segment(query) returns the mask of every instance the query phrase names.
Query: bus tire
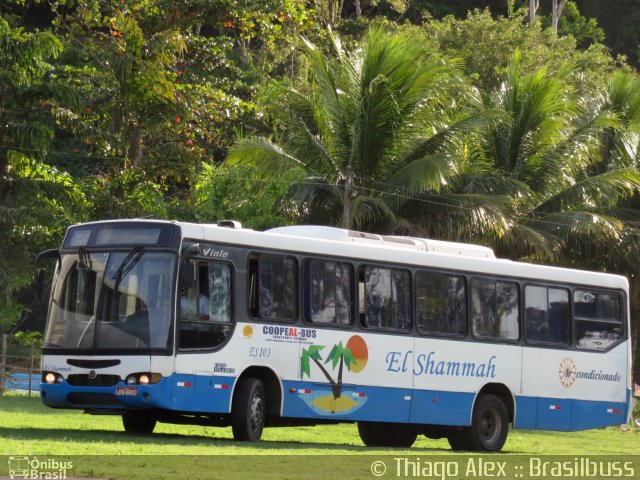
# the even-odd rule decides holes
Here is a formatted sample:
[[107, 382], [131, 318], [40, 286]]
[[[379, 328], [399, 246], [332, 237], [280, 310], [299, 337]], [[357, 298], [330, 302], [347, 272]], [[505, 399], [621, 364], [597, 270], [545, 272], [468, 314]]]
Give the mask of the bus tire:
[[418, 434], [417, 430], [410, 425], [390, 423], [366, 422], [361, 422], [358, 422], [358, 431], [361, 439], [366, 446], [371, 447], [383, 447], [410, 448], [416, 440]]
[[250, 377], [245, 377], [240, 379], [235, 391], [232, 404], [231, 421], [234, 439], [238, 441], [246, 441], [255, 442], [260, 440], [266, 421], [266, 399], [265, 390], [262, 382], [258, 379]]
[[149, 414], [142, 412], [127, 412], [122, 415], [122, 420], [124, 428], [127, 433], [142, 435], [150, 435], [153, 431], [157, 422], [156, 418]]
[[477, 400], [473, 410], [472, 423], [470, 427], [464, 430], [466, 439], [469, 445], [474, 451], [485, 452], [496, 452], [501, 450], [505, 443], [507, 438], [509, 426], [509, 421], [507, 409], [501, 399], [495, 395], [485, 394], [480, 396]]
[[446, 435], [448, 442], [450, 446], [453, 451], [457, 451], [472, 450], [469, 440], [470, 436], [468, 427], [463, 429], [451, 429]]

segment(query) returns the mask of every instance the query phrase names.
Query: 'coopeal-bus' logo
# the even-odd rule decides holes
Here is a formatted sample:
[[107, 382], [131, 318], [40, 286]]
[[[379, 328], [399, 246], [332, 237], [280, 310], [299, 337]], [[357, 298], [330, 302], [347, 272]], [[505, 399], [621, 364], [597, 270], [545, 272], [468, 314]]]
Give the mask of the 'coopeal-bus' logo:
[[576, 380], [577, 376], [577, 370], [575, 362], [569, 357], [566, 357], [561, 360], [559, 367], [558, 374], [560, 383], [566, 388], [569, 388], [573, 386]]

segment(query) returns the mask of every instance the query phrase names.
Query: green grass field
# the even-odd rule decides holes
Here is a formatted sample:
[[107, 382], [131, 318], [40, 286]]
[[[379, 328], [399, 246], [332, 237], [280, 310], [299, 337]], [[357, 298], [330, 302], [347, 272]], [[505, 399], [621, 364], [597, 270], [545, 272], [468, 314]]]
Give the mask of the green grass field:
[[[193, 479], [206, 472], [202, 478], [250, 478], [253, 468], [260, 478], [334, 478], [332, 473], [342, 472], [346, 461], [358, 464], [358, 456], [362, 456], [361, 464], [368, 468], [370, 456], [406, 456], [428, 458], [441, 455], [453, 455], [446, 440], [430, 440], [421, 436], [410, 450], [375, 449], [363, 447], [354, 424], [327, 426], [266, 429], [261, 442], [253, 444], [234, 442], [230, 428], [167, 425], [159, 424], [152, 436], [137, 436], [124, 433], [119, 417], [86, 415], [79, 411], [50, 409], [43, 406], [38, 397], [12, 394], [0, 398], [0, 455], [49, 456], [72, 456], [105, 455], [98, 460], [85, 457], [76, 459], [77, 469], [73, 473], [104, 478], [147, 478], [173, 478], [183, 467]], [[640, 453], [640, 432], [636, 429], [625, 431], [618, 427], [570, 433], [512, 430], [503, 451], [509, 454], [544, 455], [636, 455]], [[282, 465], [305, 467], [288, 477], [281, 470]], [[303, 476], [299, 472], [311, 469], [311, 475], [320, 468], [324, 476]], [[212, 471], [206, 466], [214, 458], [216, 465], [215, 472], [221, 476], [211, 477]], [[356, 478], [358, 472], [351, 471], [345, 478]], [[239, 477], [232, 474], [238, 469], [243, 474]], [[148, 469], [153, 463], [153, 476]], [[230, 476], [222, 475], [228, 468]], [[151, 457], [124, 457], [147, 455]]]

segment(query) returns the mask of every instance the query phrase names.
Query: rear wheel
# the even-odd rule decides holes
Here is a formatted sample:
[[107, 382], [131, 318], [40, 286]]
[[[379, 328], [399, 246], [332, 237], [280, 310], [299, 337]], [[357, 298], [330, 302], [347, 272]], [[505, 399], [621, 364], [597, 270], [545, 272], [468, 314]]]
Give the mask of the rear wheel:
[[358, 422], [358, 431], [362, 441], [366, 446], [375, 447], [385, 447], [408, 448], [412, 446], [417, 437], [417, 431], [413, 426], [405, 424], [370, 422]]
[[141, 412], [128, 412], [122, 415], [122, 419], [124, 428], [127, 433], [144, 435], [148, 435], [152, 433], [156, 425], [157, 421], [155, 417], [147, 413]]
[[504, 445], [506, 441], [508, 433], [509, 422], [507, 410], [504, 404], [500, 398], [494, 395], [487, 394], [479, 397], [474, 408], [472, 420], [472, 424], [468, 432], [468, 440], [475, 451], [494, 452], [499, 451]]
[[235, 440], [242, 441], [250, 441], [254, 442], [260, 440], [266, 421], [266, 403], [265, 390], [261, 381], [255, 378], [247, 377], [240, 379], [234, 395], [231, 414], [233, 435]]
[[483, 452], [495, 452], [501, 450], [505, 443], [508, 433], [508, 414], [505, 406], [501, 399], [494, 395], [487, 394], [479, 397], [474, 407], [471, 426], [450, 431], [447, 436], [451, 448], [456, 451], [465, 450]]

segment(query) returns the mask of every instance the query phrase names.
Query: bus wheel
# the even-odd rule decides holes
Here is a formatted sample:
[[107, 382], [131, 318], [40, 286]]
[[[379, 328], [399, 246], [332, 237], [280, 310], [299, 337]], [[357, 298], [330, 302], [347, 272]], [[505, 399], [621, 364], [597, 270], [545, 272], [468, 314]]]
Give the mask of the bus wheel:
[[122, 419], [124, 428], [127, 433], [144, 435], [148, 435], [152, 433], [156, 424], [156, 418], [149, 414], [142, 412], [128, 412], [122, 415]]
[[366, 446], [371, 447], [385, 447], [408, 448], [412, 446], [417, 437], [417, 430], [410, 425], [389, 423], [367, 422], [358, 422], [358, 431], [361, 439]]
[[266, 420], [266, 411], [265, 390], [262, 382], [254, 378], [246, 377], [239, 380], [233, 399], [231, 416], [232, 422], [232, 428], [234, 439], [240, 441], [250, 441], [254, 442], [260, 440]]
[[468, 427], [463, 429], [451, 429], [446, 435], [448, 442], [451, 447], [453, 451], [472, 450], [469, 440], [470, 435]]
[[507, 438], [509, 425], [507, 409], [501, 399], [494, 395], [486, 394], [479, 397], [474, 407], [471, 427], [464, 430], [466, 438], [473, 450], [485, 452], [495, 452], [501, 450], [505, 443]]

